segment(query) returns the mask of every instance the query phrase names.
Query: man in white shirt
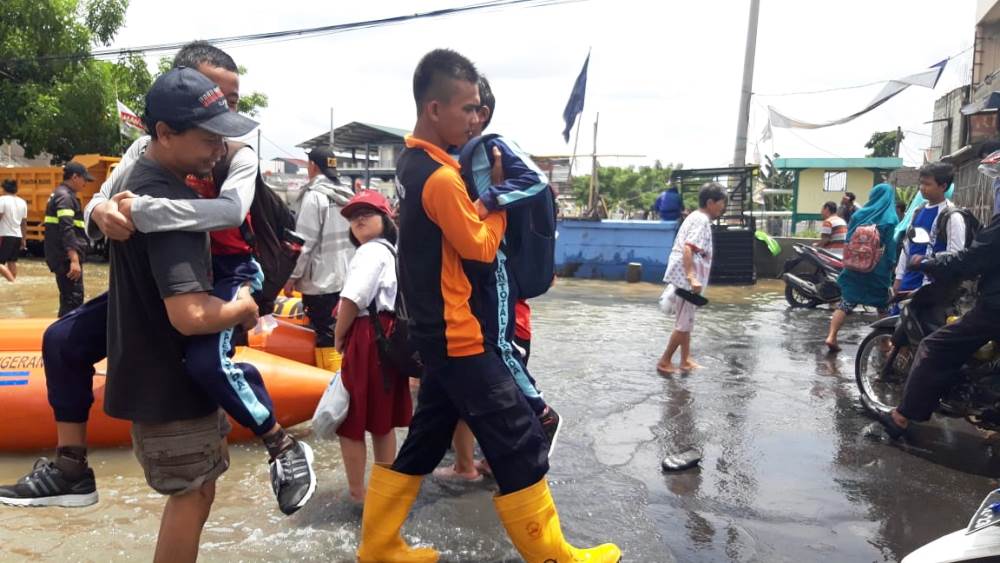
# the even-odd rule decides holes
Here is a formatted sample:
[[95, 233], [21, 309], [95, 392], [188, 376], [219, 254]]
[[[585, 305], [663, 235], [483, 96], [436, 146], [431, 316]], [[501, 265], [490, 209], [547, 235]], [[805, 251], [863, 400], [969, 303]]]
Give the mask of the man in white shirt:
[[17, 274], [17, 267], [16, 263], [20, 252], [26, 249], [26, 226], [27, 204], [23, 199], [15, 195], [18, 189], [16, 181], [8, 179], [3, 181], [3, 195], [0, 195], [0, 275], [10, 282], [14, 282]]
[[927, 200], [926, 204], [914, 211], [911, 228], [924, 228], [929, 234], [931, 242], [923, 244], [906, 241], [897, 263], [896, 276], [893, 286], [893, 294], [913, 291], [930, 282], [922, 272], [909, 270], [909, 266], [916, 255], [930, 258], [936, 254], [944, 252], [955, 253], [965, 248], [967, 242], [965, 218], [945, 196], [954, 176], [953, 168], [950, 164], [939, 162], [925, 164], [919, 171], [921, 195]]

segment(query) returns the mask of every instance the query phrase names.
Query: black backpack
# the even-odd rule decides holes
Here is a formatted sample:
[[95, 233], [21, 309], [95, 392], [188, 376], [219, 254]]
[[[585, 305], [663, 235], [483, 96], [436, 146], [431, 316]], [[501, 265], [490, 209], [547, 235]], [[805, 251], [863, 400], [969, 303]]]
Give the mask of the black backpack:
[[[263, 179], [258, 167], [254, 197], [250, 208], [251, 226], [244, 221], [239, 228], [244, 239], [253, 250], [254, 256], [262, 268], [264, 276], [263, 289], [253, 295], [262, 316], [274, 312], [275, 301], [294, 269], [304, 241], [294, 230], [296, 222], [294, 216], [286, 204]], [[228, 176], [230, 166], [235, 153], [248, 145], [233, 141], [227, 141], [227, 156], [218, 163], [213, 171], [213, 181], [219, 190]]]
[[[383, 366], [390, 365], [394, 367], [401, 376], [420, 378], [424, 372], [424, 367], [418, 352], [411, 342], [409, 336], [409, 325], [410, 321], [401, 290], [398, 290], [394, 306], [394, 313], [396, 320], [390, 332], [386, 334], [379, 320], [376, 304], [377, 294], [369, 304], [367, 309], [376, 334], [376, 342], [380, 362]], [[398, 280], [399, 272], [397, 254], [392, 245], [384, 241], [376, 241], [385, 247], [393, 256]], [[391, 385], [391, 380], [383, 369], [383, 382], [387, 391]]]
[[[935, 242], [941, 242], [947, 247], [948, 237], [948, 225], [952, 215], [957, 214], [963, 217], [966, 227], [964, 248], [967, 248], [971, 243], [982, 227], [981, 223], [969, 209], [952, 205], [944, 207], [936, 221], [936, 227]], [[908, 238], [912, 236], [915, 229], [912, 222], [927, 206], [925, 204], [914, 210], [912, 217], [911, 224], [907, 232]]]
[[[531, 203], [507, 210], [507, 225], [504, 237], [509, 268], [517, 284], [519, 298], [528, 299], [540, 296], [548, 291], [555, 277], [555, 251], [557, 210], [555, 196], [551, 186], [546, 185], [543, 193], [533, 197]], [[492, 158], [487, 143], [499, 137], [496, 133], [471, 139], [462, 148], [459, 159], [461, 174], [470, 196], [474, 200], [479, 199], [479, 186], [488, 186], [491, 181]]]

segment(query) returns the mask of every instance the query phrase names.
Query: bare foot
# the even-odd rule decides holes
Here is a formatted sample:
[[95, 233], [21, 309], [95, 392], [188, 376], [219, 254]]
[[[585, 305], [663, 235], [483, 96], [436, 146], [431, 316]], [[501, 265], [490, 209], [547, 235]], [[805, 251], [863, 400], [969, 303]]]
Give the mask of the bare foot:
[[479, 471], [475, 467], [469, 472], [459, 472], [454, 465], [437, 468], [433, 472], [433, 476], [437, 478], [445, 480], [462, 481], [473, 483], [481, 481], [483, 478]]
[[347, 501], [351, 504], [359, 506], [363, 506], [365, 501], [365, 495], [363, 490], [360, 494], [353, 492], [349, 492], [345, 497]]
[[671, 375], [677, 373], [677, 368], [670, 363], [666, 363], [658, 362], [656, 367], [657, 371], [661, 375]]
[[826, 340], [825, 343], [828, 349], [828, 353], [836, 353], [842, 350], [838, 343], [834, 341]]
[[699, 369], [704, 367], [690, 359], [688, 359], [681, 364], [681, 369], [685, 371], [691, 371]]

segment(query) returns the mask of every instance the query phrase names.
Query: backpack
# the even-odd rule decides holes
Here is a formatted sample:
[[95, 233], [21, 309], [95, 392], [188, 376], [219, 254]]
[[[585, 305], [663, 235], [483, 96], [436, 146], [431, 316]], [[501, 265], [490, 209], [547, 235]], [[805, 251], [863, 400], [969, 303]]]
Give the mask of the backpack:
[[[401, 376], [419, 378], [423, 376], [424, 368], [419, 353], [411, 343], [409, 335], [409, 325], [410, 321], [401, 291], [397, 291], [393, 311], [396, 319], [387, 335], [378, 319], [378, 314], [376, 304], [377, 295], [368, 305], [367, 309], [376, 335], [376, 344], [380, 362], [382, 366], [391, 365]], [[385, 247], [393, 256], [398, 280], [399, 274], [398, 258], [396, 251], [390, 243], [380, 240], [376, 241]], [[383, 382], [387, 391], [391, 385], [391, 379], [383, 372]]]
[[963, 218], [966, 226], [964, 248], [968, 248], [982, 227], [981, 223], [969, 209], [963, 207], [951, 206], [946, 206], [937, 221], [937, 241], [944, 241], [946, 246], [948, 238], [947, 230], [948, 222], [953, 214], [958, 214]]
[[[245, 221], [239, 226], [243, 238], [253, 250], [254, 256], [260, 265], [264, 275], [263, 290], [254, 294], [261, 316], [274, 313], [275, 301], [294, 269], [304, 241], [294, 230], [296, 221], [287, 205], [263, 179], [258, 167], [254, 197], [250, 207], [250, 225]], [[248, 145], [233, 141], [227, 141], [227, 155], [213, 168], [213, 181], [219, 190], [228, 176], [230, 166], [235, 153]]]
[[866, 224], [858, 227], [846, 244], [843, 255], [843, 264], [845, 269], [857, 272], [866, 273], [873, 271], [881, 260], [884, 250], [882, 246], [880, 234], [875, 224]]
[[[530, 299], [546, 293], [551, 286], [555, 276], [556, 209], [555, 195], [550, 185], [546, 185], [540, 193], [532, 196], [530, 202], [507, 210], [507, 225], [504, 237], [508, 267], [517, 285], [519, 298]], [[497, 139], [500, 135], [490, 134], [471, 139], [462, 148], [459, 158], [461, 173], [471, 199], [479, 199], [480, 187], [487, 189], [491, 184], [492, 156], [488, 148], [488, 142]], [[523, 159], [529, 159], [528, 155], [523, 155]]]

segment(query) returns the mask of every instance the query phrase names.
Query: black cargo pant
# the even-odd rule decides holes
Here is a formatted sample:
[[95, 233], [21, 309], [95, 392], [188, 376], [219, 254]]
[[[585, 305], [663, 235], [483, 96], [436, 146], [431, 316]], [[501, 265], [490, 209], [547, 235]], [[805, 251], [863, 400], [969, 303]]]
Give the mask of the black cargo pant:
[[314, 330], [316, 337], [315, 347], [320, 348], [327, 348], [335, 346], [334, 337], [335, 319], [333, 315], [333, 310], [338, 304], [340, 297], [340, 292], [328, 294], [312, 295], [302, 294], [302, 302], [305, 314], [309, 317], [310, 327]]
[[1000, 308], [989, 308], [978, 305], [956, 322], [945, 326], [923, 339], [916, 353], [913, 366], [906, 383], [903, 398], [897, 410], [909, 420], [920, 421], [928, 420], [948, 391], [957, 382], [959, 370], [977, 350], [993, 339], [1000, 339]]
[[448, 359], [441, 365], [427, 368], [421, 382], [417, 406], [406, 438], [391, 469], [409, 475], [426, 475], [437, 467], [450, 445], [457, 421], [461, 418], [466, 422], [479, 443], [495, 477], [501, 494], [509, 494], [526, 488], [540, 481], [548, 472], [547, 444], [539, 421], [496, 351], [474, 356]]
[[82, 273], [79, 279], [75, 281], [69, 279], [66, 275], [68, 271], [68, 264], [66, 270], [55, 273], [55, 277], [59, 292], [59, 306], [58, 315], [59, 319], [82, 305], [84, 300], [84, 285]]

